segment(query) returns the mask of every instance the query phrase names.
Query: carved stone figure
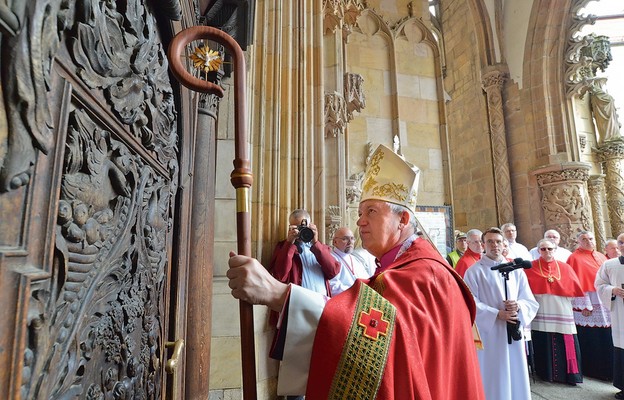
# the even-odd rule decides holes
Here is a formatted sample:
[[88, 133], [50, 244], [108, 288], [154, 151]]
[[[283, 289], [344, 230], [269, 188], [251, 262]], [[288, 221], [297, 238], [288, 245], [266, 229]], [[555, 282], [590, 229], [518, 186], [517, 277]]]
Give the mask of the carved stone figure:
[[605, 90], [606, 78], [597, 78], [594, 82], [590, 90], [590, 99], [592, 111], [599, 136], [599, 143], [620, 138], [622, 137], [620, 127], [613, 97]]

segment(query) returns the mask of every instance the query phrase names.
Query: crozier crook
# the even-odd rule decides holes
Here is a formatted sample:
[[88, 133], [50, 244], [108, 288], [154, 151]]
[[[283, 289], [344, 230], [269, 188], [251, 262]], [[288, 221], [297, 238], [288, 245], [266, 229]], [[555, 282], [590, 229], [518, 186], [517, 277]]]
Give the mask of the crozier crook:
[[[194, 91], [213, 94], [223, 97], [223, 90], [219, 85], [198, 78], [190, 74], [184, 67], [180, 59], [186, 45], [195, 40], [208, 39], [222, 44], [232, 56], [234, 67], [234, 77], [235, 141], [235, 150], [234, 169], [230, 176], [232, 185], [236, 188], [237, 228], [237, 249], [239, 254], [251, 257], [251, 223], [249, 206], [250, 202], [249, 194], [253, 179], [250, 168], [247, 150], [245, 88], [246, 83], [244, 54], [241, 48], [231, 36], [220, 30], [207, 26], [194, 26], [178, 33], [171, 42], [168, 51], [171, 72], [183, 85]], [[250, 303], [240, 301], [241, 355], [242, 359], [243, 395], [244, 400], [253, 400], [257, 399], [256, 388], [254, 339], [253, 309]]]

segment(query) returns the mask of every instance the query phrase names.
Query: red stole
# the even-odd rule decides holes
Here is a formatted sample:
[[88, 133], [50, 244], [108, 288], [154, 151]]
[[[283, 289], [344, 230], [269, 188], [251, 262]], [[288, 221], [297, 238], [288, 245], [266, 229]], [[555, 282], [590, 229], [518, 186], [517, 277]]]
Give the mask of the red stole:
[[573, 252], [568, 259], [568, 263], [575, 271], [580, 281], [581, 287], [584, 292], [595, 292], [596, 290], [594, 285], [596, 274], [599, 268], [606, 260], [606, 256], [599, 252], [586, 250], [579, 248]]
[[[348, 290], [333, 298], [327, 303], [318, 326], [315, 338], [306, 395], [306, 400], [322, 400], [339, 398], [343, 392], [339, 385], [371, 385], [374, 391], [364, 397], [372, 399], [483, 400], [484, 395], [471, 327], [476, 310], [472, 295], [463, 281], [447, 264], [428, 242], [417, 238], [408, 250], [389, 266], [385, 272], [375, 275], [369, 280], [359, 280]], [[371, 357], [352, 358], [352, 341], [362, 339], [373, 317], [378, 320], [372, 335], [382, 329], [390, 337], [386, 355], [380, 352]], [[381, 307], [374, 317], [370, 307], [361, 308], [357, 301], [363, 297], [361, 291], [364, 284], [372, 288], [366, 296], [380, 296], [396, 309], [394, 318]], [[381, 380], [377, 383], [374, 378], [379, 371]], [[383, 322], [392, 320], [394, 324], [386, 326]], [[352, 327], [360, 325], [360, 329], [354, 331]], [[460, 364], [462, 368], [449, 368]], [[357, 365], [365, 362], [366, 368]], [[363, 374], [362, 370], [373, 372]]]
[[524, 270], [527, 276], [533, 294], [547, 294], [565, 297], [581, 297], [584, 293], [577, 276], [571, 266], [563, 262], [555, 260], [548, 262], [541, 257], [539, 259], [532, 262], [532, 268]]

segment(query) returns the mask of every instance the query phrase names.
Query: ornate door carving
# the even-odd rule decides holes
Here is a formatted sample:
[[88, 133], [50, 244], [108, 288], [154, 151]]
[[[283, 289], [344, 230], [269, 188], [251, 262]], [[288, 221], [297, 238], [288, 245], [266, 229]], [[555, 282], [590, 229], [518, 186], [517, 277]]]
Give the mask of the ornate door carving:
[[166, 1], [156, 15], [156, 2], [136, 0], [102, 1], [30, 0], [22, 10], [13, 10], [22, 30], [12, 35], [4, 34], [2, 45], [2, 109], [0, 144], [0, 299], [7, 309], [0, 316], [0, 361], [6, 370], [0, 373], [0, 385], [8, 390], [8, 398], [37, 399], [157, 399], [163, 396], [165, 342], [170, 337], [169, 292], [178, 285], [178, 265], [172, 257], [175, 209], [179, 170], [176, 112], [163, 41], [170, 33], [160, 31], [157, 22], [180, 13], [175, 1]]

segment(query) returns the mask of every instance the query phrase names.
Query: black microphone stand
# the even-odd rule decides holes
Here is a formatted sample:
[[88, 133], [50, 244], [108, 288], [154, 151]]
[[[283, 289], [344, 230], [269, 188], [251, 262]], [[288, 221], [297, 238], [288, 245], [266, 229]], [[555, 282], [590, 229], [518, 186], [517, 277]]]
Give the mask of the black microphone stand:
[[[522, 268], [531, 268], [531, 262], [526, 262], [520, 258], [516, 258], [511, 262], [491, 267], [491, 270], [497, 271], [502, 275], [504, 279], [505, 295], [505, 301], [509, 300], [508, 295], [507, 281], [509, 280], [509, 273], [517, 269]], [[520, 323], [519, 320], [515, 323], [507, 322], [507, 334], [508, 344], [510, 344], [515, 340], [520, 340], [513, 338], [513, 334], [517, 331], [519, 332], [519, 327]]]

